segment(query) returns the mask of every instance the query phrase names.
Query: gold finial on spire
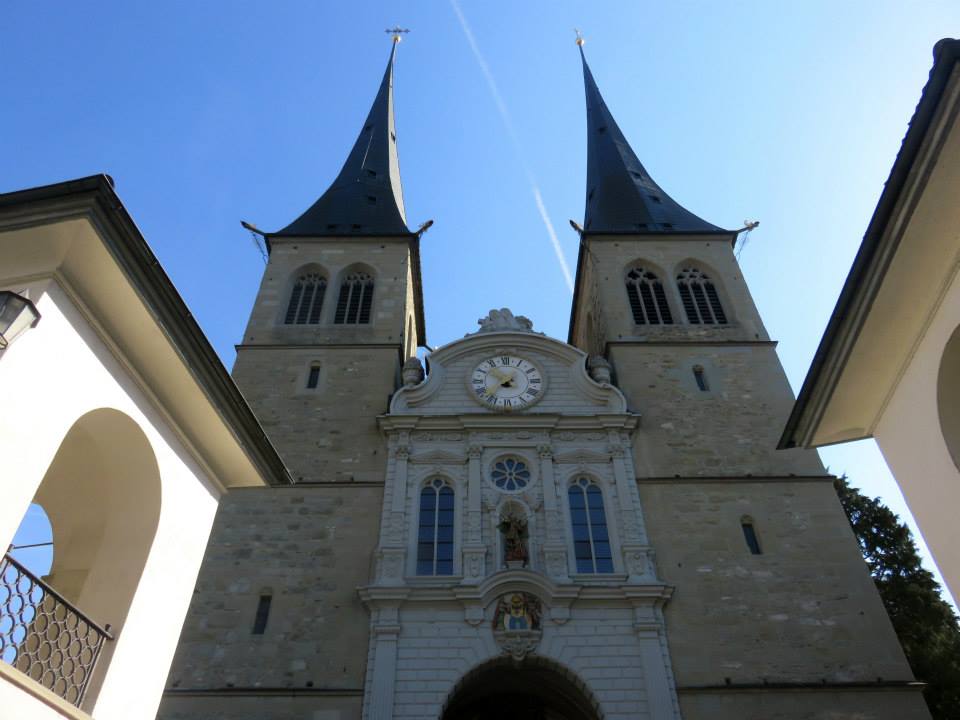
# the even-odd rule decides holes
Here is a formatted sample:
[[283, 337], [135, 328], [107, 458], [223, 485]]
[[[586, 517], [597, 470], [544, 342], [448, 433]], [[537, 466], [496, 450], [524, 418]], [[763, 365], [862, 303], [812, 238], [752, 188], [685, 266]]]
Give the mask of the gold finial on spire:
[[585, 40], [582, 33], [579, 29], [575, 28], [574, 29], [576, 36], [576, 44], [581, 47], [585, 44]]
[[387, 29], [386, 28], [385, 32], [392, 35], [392, 39], [394, 43], [399, 43], [402, 39], [403, 34], [409, 33], [411, 31], [409, 29], [405, 29], [398, 26], [394, 26], [393, 28]]

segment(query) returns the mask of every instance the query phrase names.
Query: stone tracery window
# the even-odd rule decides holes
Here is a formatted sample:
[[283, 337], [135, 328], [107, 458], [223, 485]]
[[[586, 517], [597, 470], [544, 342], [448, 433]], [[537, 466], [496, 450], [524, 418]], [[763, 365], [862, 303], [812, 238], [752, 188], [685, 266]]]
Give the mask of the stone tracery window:
[[728, 321], [715, 286], [708, 276], [702, 271], [693, 267], [685, 267], [677, 276], [677, 286], [688, 320], [692, 324], [727, 324]]
[[521, 490], [527, 486], [531, 478], [531, 472], [524, 461], [513, 457], [506, 457], [496, 461], [491, 470], [491, 479], [498, 488], [510, 492]]
[[318, 324], [320, 320], [321, 309], [327, 285], [327, 279], [319, 273], [311, 272], [300, 276], [291, 291], [290, 298], [284, 319], [284, 324]]
[[416, 575], [453, 575], [454, 519], [454, 491], [443, 478], [433, 478], [422, 489], [420, 494]]
[[674, 323], [672, 317], [663, 286], [656, 274], [641, 266], [636, 266], [627, 273], [626, 280], [626, 290], [633, 317], [635, 323], [654, 325]]
[[374, 290], [374, 279], [370, 274], [360, 271], [350, 273], [346, 276], [340, 288], [334, 320], [335, 324], [369, 324]]
[[610, 573], [614, 571], [611, 546], [605, 514], [602, 491], [599, 486], [588, 478], [580, 476], [576, 478], [568, 489], [568, 494], [576, 563], [576, 572], [581, 573]]

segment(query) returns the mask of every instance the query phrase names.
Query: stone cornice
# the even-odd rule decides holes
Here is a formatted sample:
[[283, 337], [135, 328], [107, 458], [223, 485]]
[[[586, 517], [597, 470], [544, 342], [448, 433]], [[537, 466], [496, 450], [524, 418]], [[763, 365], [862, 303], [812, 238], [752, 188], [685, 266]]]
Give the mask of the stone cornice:
[[435, 577], [422, 581], [413, 578], [409, 584], [398, 586], [366, 586], [358, 588], [358, 594], [368, 608], [418, 603], [457, 602], [465, 605], [486, 607], [502, 594], [513, 591], [534, 593], [549, 607], [568, 607], [575, 601], [619, 601], [625, 606], [647, 605], [662, 606], [673, 595], [673, 587], [662, 583], [642, 584], [627, 584], [622, 575], [615, 576], [606, 582], [600, 576], [592, 584], [574, 583], [556, 583], [546, 576], [528, 569], [499, 571], [476, 585], [461, 584], [459, 576], [440, 583]]
[[380, 415], [377, 419], [381, 431], [386, 433], [415, 430], [447, 431], [520, 431], [527, 430], [556, 431], [594, 431], [612, 429], [621, 429], [631, 432], [639, 426], [640, 418], [638, 414], [622, 413], [580, 415], [547, 413], [519, 413], [503, 414], [481, 413], [465, 413], [445, 415]]

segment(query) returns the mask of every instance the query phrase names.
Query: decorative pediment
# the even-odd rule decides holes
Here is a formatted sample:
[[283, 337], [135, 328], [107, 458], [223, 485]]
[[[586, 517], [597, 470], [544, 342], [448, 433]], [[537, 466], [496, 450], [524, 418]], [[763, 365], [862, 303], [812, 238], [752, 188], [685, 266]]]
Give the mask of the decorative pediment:
[[405, 377], [408, 382], [394, 394], [390, 407], [390, 415], [432, 415], [467, 414], [497, 418], [515, 418], [553, 412], [561, 415], [628, 414], [625, 397], [609, 380], [609, 367], [602, 358], [594, 358], [588, 363], [587, 355], [576, 347], [533, 331], [529, 320], [504, 308], [492, 312], [480, 321], [480, 330], [437, 349], [428, 356], [426, 378], [417, 384], [419, 369], [412, 362]]

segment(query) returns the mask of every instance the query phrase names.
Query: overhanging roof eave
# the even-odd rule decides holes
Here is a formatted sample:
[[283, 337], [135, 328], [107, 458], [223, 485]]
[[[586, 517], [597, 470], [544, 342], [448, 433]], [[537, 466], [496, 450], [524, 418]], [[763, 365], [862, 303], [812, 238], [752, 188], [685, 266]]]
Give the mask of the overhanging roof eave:
[[935, 45], [933, 66], [864, 236], [780, 439], [778, 449], [813, 446], [813, 437], [831, 399], [843, 369], [850, 355], [899, 243], [900, 235], [886, 232], [902, 195], [911, 178], [911, 170], [923, 144], [953, 70], [960, 62], [960, 40], [944, 38]]
[[[19, 208], [27, 210], [32, 206], [46, 215], [43, 221], [29, 223], [35, 225], [73, 218], [87, 217], [102, 231], [101, 237], [117, 265], [158, 322], [158, 326], [183, 359], [192, 376], [257, 471], [266, 482], [273, 485], [292, 484], [292, 479], [283, 462], [207, 339], [114, 190], [112, 178], [101, 174], [0, 195], [0, 214]], [[62, 215], [58, 216], [58, 205], [62, 206]], [[228, 485], [229, 478], [220, 478]]]

